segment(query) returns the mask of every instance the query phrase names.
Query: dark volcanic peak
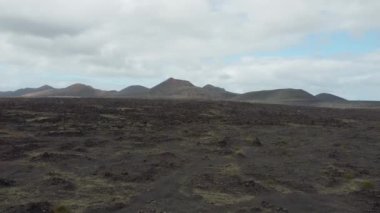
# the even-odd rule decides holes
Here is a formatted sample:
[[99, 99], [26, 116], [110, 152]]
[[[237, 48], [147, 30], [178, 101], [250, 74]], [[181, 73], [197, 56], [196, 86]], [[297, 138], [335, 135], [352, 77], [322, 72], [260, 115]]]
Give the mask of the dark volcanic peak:
[[241, 95], [237, 96], [236, 100], [254, 101], [273, 102], [277, 102], [298, 101], [316, 101], [315, 97], [311, 94], [303, 90], [299, 89], [279, 89], [275, 90], [269, 90], [253, 92], [246, 93]]
[[137, 85], [132, 85], [134, 86], [130, 86], [122, 90], [117, 93], [117, 97], [118, 96], [124, 97], [122, 96], [129, 97], [135, 97], [144, 96], [148, 94], [149, 92], [149, 88], [143, 86]]
[[159, 87], [194, 87], [194, 86], [191, 82], [184, 80], [177, 79], [173, 78], [170, 78], [165, 81], [152, 88], [153, 89]]
[[228, 100], [232, 98], [237, 96], [238, 94], [227, 91], [223, 88], [218, 87], [208, 84], [202, 88], [205, 93], [209, 95], [207, 96], [210, 97], [212, 99], [224, 100]]
[[148, 88], [143, 86], [137, 85], [134, 85], [130, 86], [120, 91], [121, 92], [134, 92], [147, 91], [150, 89]]
[[66, 88], [66, 89], [77, 90], [85, 90], [94, 89], [94, 88], [88, 85], [83, 84], [79, 83], [77, 83], [72, 85], [71, 85]]
[[209, 91], [221, 92], [225, 92], [227, 91], [223, 88], [217, 87], [210, 84], [208, 84], [204, 86], [203, 89], [205, 89]]
[[88, 85], [78, 83], [67, 87], [67, 88], [62, 89], [58, 90], [51, 95], [56, 96], [65, 96], [84, 97], [92, 97], [96, 96], [96, 94], [97, 90], [96, 90], [92, 87]]
[[347, 100], [338, 96], [332, 94], [326, 93], [323, 93], [319, 94], [315, 96], [319, 101], [332, 102], [346, 102]]
[[185, 89], [190, 89], [197, 88], [190, 82], [185, 80], [181, 80], [172, 78], [170, 78], [165, 81], [157, 85], [150, 90], [151, 93], [155, 95], [174, 95], [181, 91]]

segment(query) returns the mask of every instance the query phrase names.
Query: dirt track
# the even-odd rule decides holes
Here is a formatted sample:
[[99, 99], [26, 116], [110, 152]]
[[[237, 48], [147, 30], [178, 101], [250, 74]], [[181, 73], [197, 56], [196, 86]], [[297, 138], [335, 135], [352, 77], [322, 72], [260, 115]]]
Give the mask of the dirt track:
[[348, 109], [331, 109], [222, 102], [97, 99], [0, 99], [0, 212], [184, 212], [374, 212], [380, 212], [380, 110]]

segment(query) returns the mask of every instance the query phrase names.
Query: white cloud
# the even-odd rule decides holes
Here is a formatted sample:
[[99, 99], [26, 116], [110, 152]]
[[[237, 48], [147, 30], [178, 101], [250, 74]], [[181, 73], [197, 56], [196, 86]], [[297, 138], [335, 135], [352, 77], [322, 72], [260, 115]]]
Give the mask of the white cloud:
[[[370, 30], [380, 30], [380, 2], [376, 0], [309, 0], [272, 0], [268, 1], [256, 0], [116, 0], [106, 0], [0, 0], [0, 64], [7, 65], [9, 71], [35, 75], [75, 75], [86, 76], [92, 79], [108, 77], [117, 77], [121, 79], [145, 79], [145, 83], [171, 76], [185, 78], [202, 84], [207, 80], [238, 90], [260, 89], [257, 85], [264, 87], [311, 87], [315, 91], [319, 88], [340, 88], [342, 83], [362, 82], [373, 82], [373, 76], [378, 77], [377, 63], [378, 55], [342, 59], [286, 59], [276, 58], [260, 59], [250, 58], [239, 61], [232, 65], [223, 63], [223, 59], [227, 56], [249, 52], [272, 50], [273, 51], [296, 44], [310, 34], [343, 31], [357, 35]], [[7, 79], [1, 78], [0, 84], [4, 84]], [[277, 80], [290, 78], [289, 82]], [[333, 79], [338, 76], [340, 80]]]

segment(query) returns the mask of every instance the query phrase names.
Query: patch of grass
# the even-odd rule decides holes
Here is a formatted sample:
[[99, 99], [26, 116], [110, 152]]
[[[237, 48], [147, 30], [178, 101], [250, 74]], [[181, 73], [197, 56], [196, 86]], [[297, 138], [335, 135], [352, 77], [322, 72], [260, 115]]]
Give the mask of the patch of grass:
[[75, 182], [78, 186], [74, 196], [67, 199], [61, 199], [56, 201], [61, 205], [54, 209], [54, 213], [63, 213], [78, 212], [82, 212], [88, 207], [95, 203], [99, 204], [103, 203], [118, 202], [128, 202], [131, 196], [136, 195], [131, 184], [125, 183], [113, 183], [101, 178], [92, 177], [80, 178], [71, 177], [76, 180]]
[[339, 168], [333, 165], [329, 165], [321, 172], [325, 175], [331, 177], [339, 178], [343, 178], [347, 180], [351, 180], [355, 178], [355, 175], [353, 171], [351, 170], [350, 170]]
[[350, 171], [346, 171], [348, 170], [344, 171], [343, 176], [345, 179], [350, 180], [354, 179], [355, 177], [355, 176], [354, 172]]
[[292, 190], [286, 187], [281, 184], [280, 184], [276, 181], [272, 179], [267, 179], [269, 180], [261, 181], [255, 181], [257, 182], [268, 188], [271, 188], [281, 193], [286, 194], [292, 193]]
[[246, 156], [243, 149], [241, 147], [239, 150], [238, 148], [235, 152], [235, 155], [239, 157], [245, 158]]
[[327, 188], [323, 187], [322, 186], [318, 193], [325, 194], [338, 194], [338, 195], [351, 193], [354, 192], [365, 190], [370, 190], [375, 188], [375, 184], [372, 181], [363, 179], [353, 179], [349, 181], [347, 181], [347, 182], [335, 187], [331, 187]]
[[231, 163], [226, 165], [220, 169], [220, 173], [222, 173], [222, 174], [231, 176], [236, 175], [240, 175], [241, 171], [240, 167], [235, 163]]
[[361, 190], [371, 190], [375, 188], [375, 184], [371, 181], [369, 180], [364, 180], [359, 183], [360, 185]]
[[193, 190], [193, 193], [198, 195], [202, 197], [206, 202], [219, 206], [229, 205], [244, 202], [250, 201], [254, 199], [255, 199], [255, 197], [250, 195], [236, 195], [218, 192], [197, 189]]
[[9, 188], [1, 188], [0, 191], [0, 200], [2, 200], [1, 204], [6, 204], [14, 202], [16, 200], [24, 200], [31, 196], [30, 195], [25, 189], [18, 187], [13, 187]]
[[201, 143], [206, 145], [206, 144], [210, 145], [211, 144], [217, 143], [217, 142], [222, 140], [223, 138], [223, 134], [222, 136], [219, 132], [212, 130], [210, 131], [209, 131], [204, 134], [200, 137], [200, 141]]

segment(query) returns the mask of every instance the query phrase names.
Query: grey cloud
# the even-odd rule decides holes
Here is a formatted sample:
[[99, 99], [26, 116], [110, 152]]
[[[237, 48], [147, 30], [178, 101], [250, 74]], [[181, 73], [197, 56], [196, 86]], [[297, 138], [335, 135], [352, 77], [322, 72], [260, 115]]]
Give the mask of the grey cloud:
[[72, 36], [81, 33], [83, 29], [79, 26], [74, 26], [64, 25], [57, 23], [50, 23], [46, 21], [42, 20], [33, 20], [24, 18], [14, 17], [0, 17], [0, 31], [11, 32], [17, 34], [22, 34], [31, 35], [49, 38], [66, 35], [70, 35]]

